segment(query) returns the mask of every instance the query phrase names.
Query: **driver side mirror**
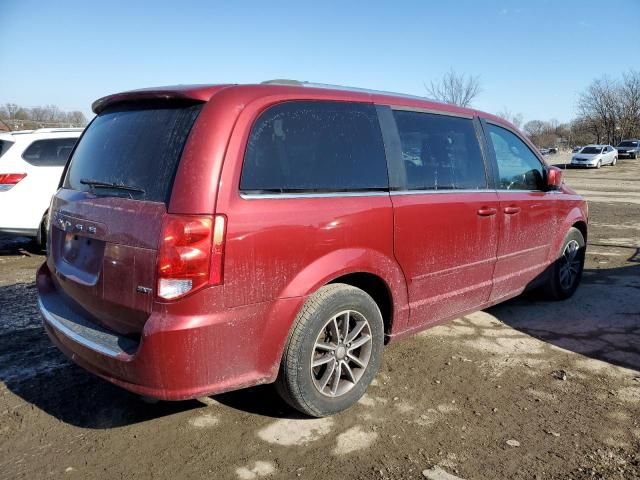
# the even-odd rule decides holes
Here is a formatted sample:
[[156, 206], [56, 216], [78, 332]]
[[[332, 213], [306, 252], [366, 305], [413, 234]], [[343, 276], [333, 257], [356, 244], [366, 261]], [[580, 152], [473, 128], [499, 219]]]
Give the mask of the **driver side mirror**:
[[562, 174], [562, 170], [558, 168], [553, 166], [546, 167], [546, 184], [547, 190], [559, 190], [563, 183]]

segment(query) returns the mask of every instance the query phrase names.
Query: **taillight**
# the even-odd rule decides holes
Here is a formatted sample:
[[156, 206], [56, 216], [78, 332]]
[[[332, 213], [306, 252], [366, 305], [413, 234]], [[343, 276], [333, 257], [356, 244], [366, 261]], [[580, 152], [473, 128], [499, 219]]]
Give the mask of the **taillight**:
[[160, 299], [175, 299], [208, 285], [214, 285], [222, 283], [222, 273], [226, 220], [224, 216], [195, 216], [165, 215], [158, 255], [158, 281], [157, 294]]
[[8, 174], [0, 174], [0, 191], [6, 191], [10, 189], [18, 183], [28, 175], [25, 173], [12, 173]]

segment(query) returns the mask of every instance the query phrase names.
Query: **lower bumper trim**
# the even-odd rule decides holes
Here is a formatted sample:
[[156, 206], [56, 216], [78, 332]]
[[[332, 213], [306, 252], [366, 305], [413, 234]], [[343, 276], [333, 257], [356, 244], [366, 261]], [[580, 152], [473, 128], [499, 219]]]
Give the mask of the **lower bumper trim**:
[[121, 359], [132, 355], [137, 351], [139, 343], [133, 339], [116, 334], [88, 321], [68, 307], [63, 300], [52, 294], [39, 296], [38, 303], [41, 312], [44, 318], [55, 330], [79, 344], [89, 349], [100, 353], [109, 357]]

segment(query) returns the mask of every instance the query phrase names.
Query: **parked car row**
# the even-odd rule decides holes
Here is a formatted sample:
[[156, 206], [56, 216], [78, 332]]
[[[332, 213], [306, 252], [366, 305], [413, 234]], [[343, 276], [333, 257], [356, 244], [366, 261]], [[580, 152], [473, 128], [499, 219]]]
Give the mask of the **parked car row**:
[[539, 148], [539, 152], [543, 155], [545, 156], [550, 154], [554, 154], [558, 153], [558, 147], [553, 146], [555, 147], [543, 148]]
[[608, 165], [615, 166], [618, 159], [618, 151], [610, 145], [589, 145], [584, 147], [577, 153], [572, 156], [571, 163], [572, 166], [599, 168], [604, 165]]
[[[572, 157], [572, 165], [575, 158], [578, 161], [574, 165], [581, 165], [594, 167], [598, 167], [607, 164], [615, 165], [617, 159], [627, 158], [634, 159], [640, 157], [640, 140], [636, 139], [622, 140], [616, 147], [606, 144], [593, 144], [585, 146], [574, 146], [572, 150], [573, 154], [579, 154]], [[598, 160], [602, 161], [598, 165]], [[606, 148], [606, 151], [602, 150]]]

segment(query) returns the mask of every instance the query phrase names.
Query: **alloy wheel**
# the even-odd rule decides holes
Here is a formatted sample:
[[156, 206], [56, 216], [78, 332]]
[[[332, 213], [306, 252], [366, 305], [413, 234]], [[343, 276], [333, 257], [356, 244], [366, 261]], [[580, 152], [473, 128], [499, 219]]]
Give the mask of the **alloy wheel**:
[[363, 375], [371, 358], [372, 344], [372, 336], [370, 324], [364, 315], [354, 310], [347, 310], [339, 313], [327, 321], [315, 341], [311, 361], [311, 374], [314, 386], [323, 395], [330, 397], [338, 397], [343, 395], [354, 387]]
[[580, 251], [580, 244], [575, 240], [571, 240], [565, 247], [560, 262], [561, 262], [559, 272], [560, 285], [564, 290], [568, 290], [572, 288], [577, 280], [580, 273], [581, 265], [581, 261], [579, 253]]

